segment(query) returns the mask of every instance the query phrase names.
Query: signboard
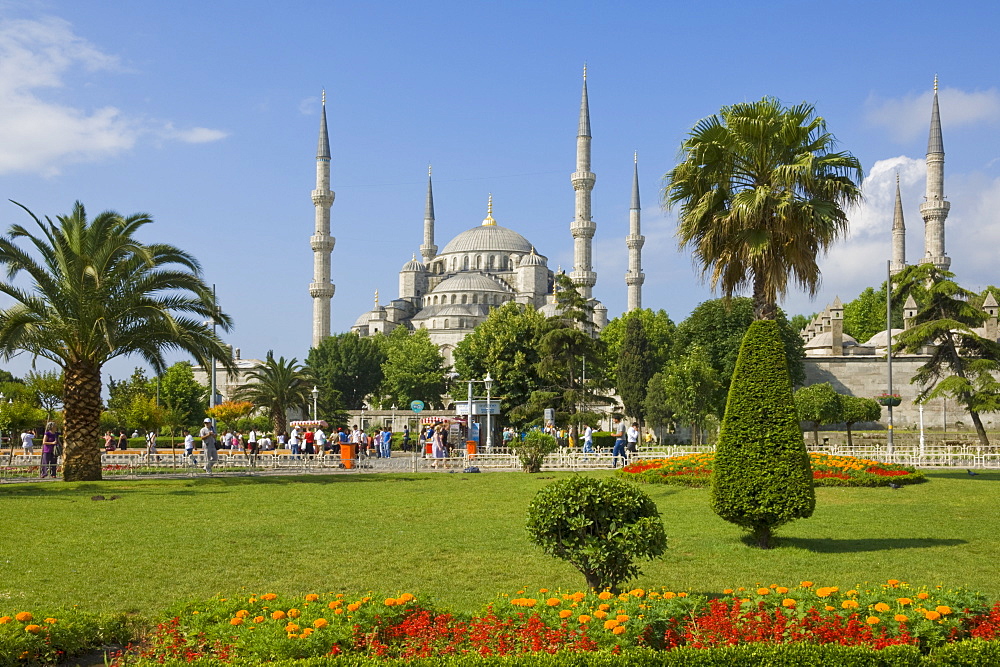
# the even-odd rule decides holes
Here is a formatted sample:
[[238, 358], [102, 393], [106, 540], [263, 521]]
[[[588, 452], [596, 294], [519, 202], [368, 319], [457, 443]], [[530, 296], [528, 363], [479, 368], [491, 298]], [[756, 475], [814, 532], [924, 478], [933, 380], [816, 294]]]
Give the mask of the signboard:
[[424, 403], [419, 400], [415, 400], [410, 403], [410, 408], [415, 414], [419, 414], [424, 408]]
[[[480, 400], [472, 402], [473, 415], [500, 415], [500, 401], [492, 400], [488, 403], [484, 400]], [[456, 415], [468, 415], [469, 409], [469, 403], [466, 401], [455, 403]]]

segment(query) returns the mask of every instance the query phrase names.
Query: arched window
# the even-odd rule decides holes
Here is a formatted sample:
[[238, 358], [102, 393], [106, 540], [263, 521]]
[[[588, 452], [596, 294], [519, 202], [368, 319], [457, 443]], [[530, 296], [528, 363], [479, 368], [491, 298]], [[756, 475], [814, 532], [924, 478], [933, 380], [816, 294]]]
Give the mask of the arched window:
[[444, 321], [444, 327], [445, 329], [449, 328], [449, 319], [446, 318]]
[[472, 303], [474, 304], [478, 304], [478, 294], [473, 293], [475, 294], [472, 295]]
[[467, 255], [463, 257], [463, 270], [468, 270], [469, 268], [469, 258]]
[[453, 294], [451, 296], [451, 303], [454, 304], [456, 303], [456, 296], [457, 295]]
[[487, 262], [488, 269], [492, 269], [491, 270], [495, 268], [495, 256], [491, 255], [490, 255]]
[[467, 302], [467, 295], [465, 294], [464, 293], [461, 297], [461, 302], [462, 304], [466, 304]]
[[475, 261], [475, 268], [478, 270], [482, 268], [482, 257], [481, 255], [477, 255]]

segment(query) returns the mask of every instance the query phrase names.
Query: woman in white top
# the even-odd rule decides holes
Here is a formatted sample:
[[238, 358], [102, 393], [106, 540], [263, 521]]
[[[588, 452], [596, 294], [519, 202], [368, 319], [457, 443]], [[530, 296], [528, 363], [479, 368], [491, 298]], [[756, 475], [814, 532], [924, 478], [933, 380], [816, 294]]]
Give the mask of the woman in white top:
[[35, 432], [31, 429], [27, 429], [21, 434], [23, 453], [26, 457], [34, 454], [33, 445], [33, 440], [35, 436]]

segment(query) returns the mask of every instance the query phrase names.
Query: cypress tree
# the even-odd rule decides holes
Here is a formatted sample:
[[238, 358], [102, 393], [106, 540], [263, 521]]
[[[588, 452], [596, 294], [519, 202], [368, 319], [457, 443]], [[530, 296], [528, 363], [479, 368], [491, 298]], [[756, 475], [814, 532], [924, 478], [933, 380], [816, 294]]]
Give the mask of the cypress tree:
[[637, 315], [628, 318], [625, 333], [617, 361], [616, 380], [616, 387], [626, 414], [644, 422], [643, 404], [645, 400], [648, 384], [653, 374], [652, 355], [642, 319]]
[[724, 519], [750, 530], [758, 547], [770, 549], [772, 530], [796, 518], [806, 518], [812, 515], [815, 505], [815, 495], [811, 467], [800, 428], [778, 325], [775, 321], [762, 320], [752, 323], [742, 342], [730, 389], [716, 454], [711, 493], [711, 505], [714, 512]]

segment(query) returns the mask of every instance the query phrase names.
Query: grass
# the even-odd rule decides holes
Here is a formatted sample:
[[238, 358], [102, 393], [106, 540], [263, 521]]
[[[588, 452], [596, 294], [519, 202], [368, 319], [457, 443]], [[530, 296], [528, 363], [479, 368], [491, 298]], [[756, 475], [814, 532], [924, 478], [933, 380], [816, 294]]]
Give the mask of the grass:
[[[500, 593], [541, 587], [579, 589], [584, 580], [570, 565], [544, 555], [529, 543], [523, 526], [527, 503], [545, 483], [572, 473], [487, 473], [242, 477], [62, 484], [13, 484], [0, 487], [0, 608], [79, 605], [88, 610], [157, 613], [176, 601], [245, 591], [298, 593], [336, 591], [432, 594], [439, 603], [459, 611], [475, 611]], [[794, 522], [779, 531], [779, 548], [765, 552], [745, 546], [740, 529], [715, 517], [708, 508], [708, 490], [652, 485], [642, 487], [659, 505], [670, 541], [664, 559], [645, 564], [637, 586], [716, 593], [727, 587], [808, 581], [837, 586], [896, 578], [913, 583], [968, 587], [1000, 600], [1000, 573], [991, 565], [1000, 559], [1000, 515], [993, 509], [1000, 490], [1000, 473], [932, 472], [929, 483], [902, 488], [820, 488], [814, 518]], [[117, 500], [91, 501], [96, 494], [122, 496]]]

